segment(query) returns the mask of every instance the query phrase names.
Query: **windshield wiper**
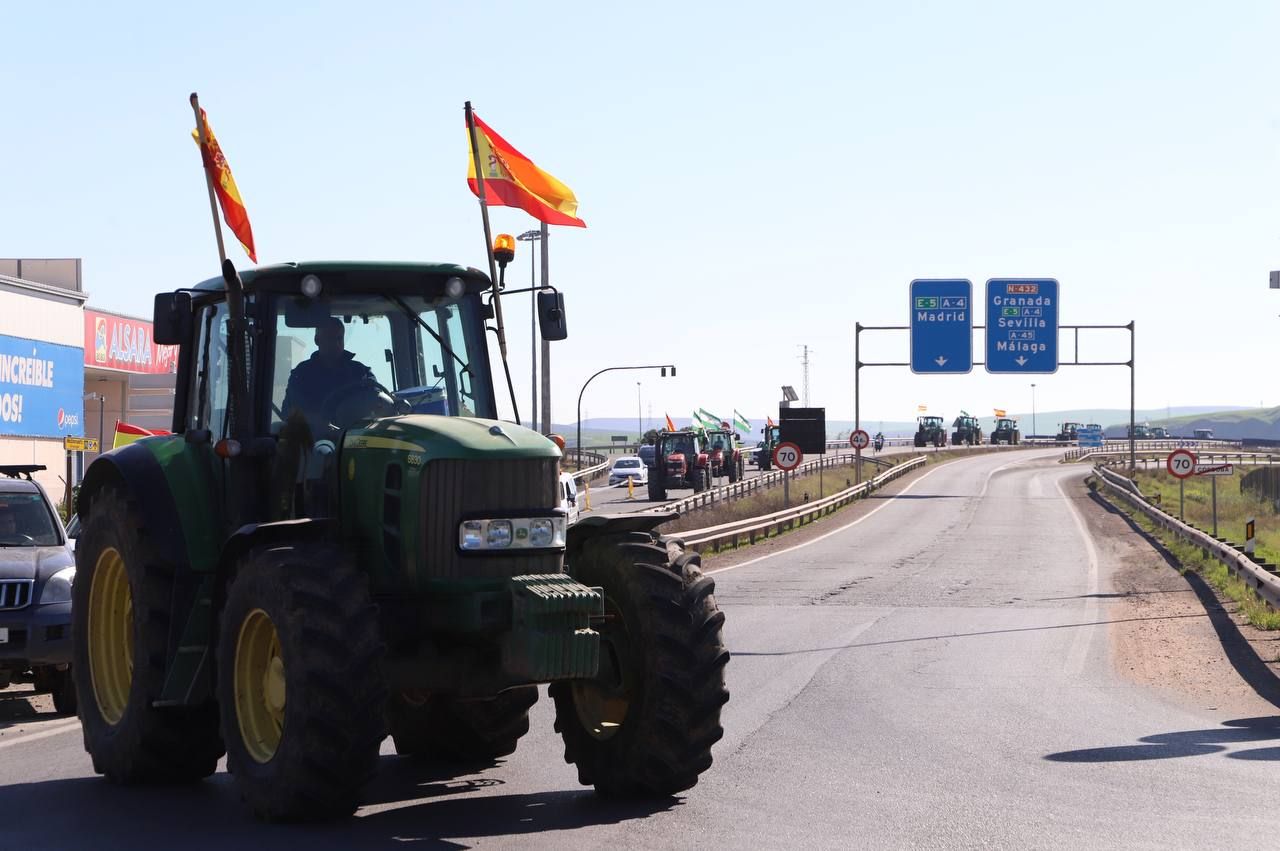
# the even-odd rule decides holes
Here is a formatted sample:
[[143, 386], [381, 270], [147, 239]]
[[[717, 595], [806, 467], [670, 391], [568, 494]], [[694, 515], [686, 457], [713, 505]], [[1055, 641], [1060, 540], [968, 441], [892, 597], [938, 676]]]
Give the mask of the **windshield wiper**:
[[454, 359], [464, 371], [469, 369], [469, 364], [462, 361], [435, 330], [431, 327], [399, 297], [384, 294], [383, 297], [397, 305], [405, 314], [417, 323], [420, 327], [428, 332], [450, 357]]

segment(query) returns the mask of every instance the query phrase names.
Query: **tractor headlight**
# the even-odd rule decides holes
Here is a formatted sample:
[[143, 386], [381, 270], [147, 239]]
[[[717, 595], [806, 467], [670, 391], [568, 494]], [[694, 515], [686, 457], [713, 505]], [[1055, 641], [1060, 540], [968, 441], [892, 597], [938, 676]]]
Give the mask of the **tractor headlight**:
[[458, 547], [464, 551], [502, 550], [506, 551], [563, 548], [566, 540], [566, 519], [560, 515], [555, 517], [486, 519], [468, 520], [460, 523], [458, 535]]
[[504, 520], [497, 520], [489, 522], [486, 532], [485, 541], [487, 548], [496, 549], [510, 547], [512, 542], [512, 525], [510, 521]]
[[71, 591], [75, 573], [75, 567], [66, 567], [53, 574], [46, 582], [41, 593], [39, 605], [67, 602], [71, 601]]

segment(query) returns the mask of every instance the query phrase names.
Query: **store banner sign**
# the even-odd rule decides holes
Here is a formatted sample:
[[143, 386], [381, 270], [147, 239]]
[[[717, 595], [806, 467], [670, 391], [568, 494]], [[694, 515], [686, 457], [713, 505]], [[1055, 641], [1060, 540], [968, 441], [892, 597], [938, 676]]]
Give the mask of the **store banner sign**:
[[60, 437], [83, 435], [83, 401], [84, 387], [83, 352], [81, 348], [0, 335], [0, 436]]
[[178, 346], [158, 345], [152, 339], [152, 322], [128, 318], [86, 309], [84, 313], [84, 362], [85, 366], [146, 374], [170, 374], [176, 372], [178, 356]]

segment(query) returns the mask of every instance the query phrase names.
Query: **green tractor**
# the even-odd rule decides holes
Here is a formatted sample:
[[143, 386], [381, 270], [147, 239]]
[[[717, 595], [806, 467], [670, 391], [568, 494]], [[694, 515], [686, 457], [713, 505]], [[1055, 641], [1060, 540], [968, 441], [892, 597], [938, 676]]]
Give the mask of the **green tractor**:
[[[172, 436], [149, 437], [94, 460], [77, 497], [82, 526], [73, 594], [74, 672], [85, 744], [95, 771], [124, 784], [189, 782], [212, 774], [224, 751], [239, 791], [252, 810], [267, 820], [314, 820], [351, 814], [389, 733], [399, 755], [472, 763], [509, 754], [526, 731], [539, 684], [549, 684], [566, 761], [576, 766], [580, 781], [604, 794], [665, 796], [690, 788], [712, 763], [711, 746], [720, 738], [727, 658], [712, 579], [701, 574], [699, 557], [654, 530], [675, 515], [589, 517], [568, 528], [557, 498], [561, 449], [544, 435], [498, 419], [486, 337], [486, 320], [502, 314], [497, 289], [483, 273], [459, 265], [355, 262], [272, 265], [240, 275], [226, 262], [222, 278], [156, 297], [155, 341], [181, 345]], [[541, 319], [546, 339], [564, 339], [562, 302], [555, 292]]]
[[960, 415], [954, 419], [951, 440], [951, 445], [978, 445], [982, 443], [983, 433], [978, 419], [962, 411]]
[[771, 468], [773, 452], [781, 441], [780, 426], [771, 423], [760, 429], [763, 439], [755, 451], [756, 463], [760, 471], [767, 471]]
[[939, 416], [917, 416], [917, 429], [913, 441], [915, 448], [921, 448], [930, 445], [940, 448], [946, 445], [947, 437], [943, 418]]

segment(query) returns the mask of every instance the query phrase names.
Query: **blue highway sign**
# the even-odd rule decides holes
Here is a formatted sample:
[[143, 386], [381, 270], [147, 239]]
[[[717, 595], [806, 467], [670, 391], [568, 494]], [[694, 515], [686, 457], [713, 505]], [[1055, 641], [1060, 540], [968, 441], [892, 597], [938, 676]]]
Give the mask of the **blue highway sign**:
[[1079, 448], [1103, 448], [1105, 441], [1102, 428], [1099, 426], [1095, 427], [1082, 427], [1077, 430], [1077, 440]]
[[973, 364], [972, 339], [972, 282], [965, 279], [941, 280], [920, 279], [910, 282], [910, 328], [911, 370], [916, 373], [946, 374], [971, 372]]
[[992, 279], [987, 282], [986, 307], [986, 348], [985, 365], [987, 372], [1027, 374], [1056, 372], [1059, 364], [1058, 344], [1059, 318], [1058, 301], [1059, 287], [1056, 279]]

